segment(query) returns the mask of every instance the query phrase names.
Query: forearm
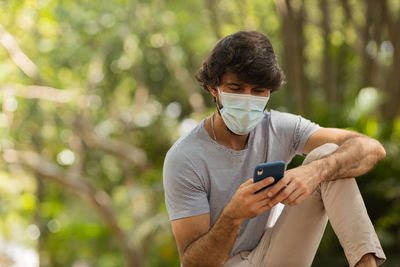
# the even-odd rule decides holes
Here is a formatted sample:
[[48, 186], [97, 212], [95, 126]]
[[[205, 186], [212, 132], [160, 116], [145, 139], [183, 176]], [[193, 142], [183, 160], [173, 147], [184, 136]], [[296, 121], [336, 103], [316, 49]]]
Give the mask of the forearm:
[[386, 153], [382, 145], [377, 141], [368, 137], [362, 136], [357, 136], [348, 139], [341, 144], [335, 152], [324, 158], [311, 162], [320, 173], [321, 180], [334, 180], [344, 178], [356, 177], [361, 175], [372, 169], [377, 162], [385, 157]]
[[191, 243], [184, 249], [182, 257], [182, 264], [184, 267], [199, 266], [222, 266], [230, 255], [231, 251], [240, 229], [241, 221], [234, 220], [225, 215], [224, 211], [212, 228], [207, 233]]

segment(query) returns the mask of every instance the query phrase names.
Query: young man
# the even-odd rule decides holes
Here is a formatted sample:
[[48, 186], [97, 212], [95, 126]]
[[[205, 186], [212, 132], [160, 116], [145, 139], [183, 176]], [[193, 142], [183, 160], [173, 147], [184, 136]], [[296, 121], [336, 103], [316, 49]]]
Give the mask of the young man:
[[[166, 204], [183, 266], [310, 266], [312, 262], [323, 234], [328, 217], [343, 247], [350, 266], [375, 266], [386, 259], [368, 215], [354, 178], [367, 172], [381, 159], [385, 157], [385, 150], [378, 141], [355, 132], [339, 129], [323, 128], [299, 116], [265, 109], [271, 93], [279, 89], [284, 79], [269, 39], [259, 32], [245, 32], [241, 31], [228, 36], [219, 41], [205, 60], [197, 75], [198, 82], [213, 96], [216, 103], [216, 112], [204, 120], [192, 131], [178, 140], [168, 152], [164, 164], [164, 183]], [[254, 167], [260, 163], [282, 160], [288, 165], [296, 153], [307, 156], [302, 166], [286, 171], [284, 177], [276, 184], [256, 194], [258, 190], [273, 182], [272, 176], [254, 184], [252, 178]], [[286, 205], [276, 224], [271, 228], [265, 227], [272, 208], [279, 203]]]

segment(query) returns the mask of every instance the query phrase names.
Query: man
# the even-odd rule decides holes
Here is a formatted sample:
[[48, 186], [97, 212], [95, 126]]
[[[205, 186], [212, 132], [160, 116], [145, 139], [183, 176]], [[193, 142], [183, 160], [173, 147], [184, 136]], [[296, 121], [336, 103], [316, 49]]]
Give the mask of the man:
[[[187, 135], [180, 138], [167, 153], [164, 165], [164, 185], [166, 202], [182, 265], [188, 266], [310, 266], [322, 237], [328, 217], [343, 247], [350, 266], [375, 266], [386, 259], [367, 213], [354, 178], [367, 172], [381, 159], [385, 157], [385, 150], [378, 141], [355, 132], [339, 129], [323, 128], [299, 116], [273, 111], [267, 112], [265, 108], [270, 95], [282, 85], [284, 76], [278, 65], [273, 49], [267, 36], [255, 31], [245, 32], [241, 31], [228, 36], [219, 41], [205, 60], [197, 75], [198, 82], [213, 96], [216, 103], [216, 112], [204, 120]], [[259, 190], [273, 182], [272, 176], [254, 184], [252, 178], [254, 168], [258, 163], [282, 160], [288, 165], [296, 153], [307, 156], [302, 166], [286, 171], [284, 177], [276, 184], [255, 194]], [[273, 228], [266, 228], [270, 210], [279, 203], [287, 205]]]

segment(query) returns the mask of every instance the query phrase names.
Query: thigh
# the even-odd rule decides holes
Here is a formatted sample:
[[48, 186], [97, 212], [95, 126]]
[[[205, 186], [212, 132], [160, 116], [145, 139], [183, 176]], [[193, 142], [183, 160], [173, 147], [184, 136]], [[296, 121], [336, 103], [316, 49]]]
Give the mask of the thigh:
[[256, 249], [249, 255], [250, 262], [255, 266], [310, 266], [313, 260], [324, 232], [327, 222], [327, 216], [319, 192], [316, 191], [312, 194], [304, 201], [300, 205], [294, 206], [286, 206], [276, 224], [273, 228], [267, 230]]
[[223, 267], [251, 267], [255, 266], [251, 264], [248, 259], [249, 252], [245, 251], [244, 251], [237, 254], [229, 259], [228, 260], [224, 265]]

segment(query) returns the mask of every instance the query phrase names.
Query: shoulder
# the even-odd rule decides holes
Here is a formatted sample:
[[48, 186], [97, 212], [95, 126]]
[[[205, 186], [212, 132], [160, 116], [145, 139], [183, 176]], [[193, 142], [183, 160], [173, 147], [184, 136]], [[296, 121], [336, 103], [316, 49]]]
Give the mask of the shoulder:
[[270, 110], [269, 114], [272, 121], [275, 122], [282, 121], [280, 122], [287, 121], [298, 120], [302, 117], [299, 115], [298, 115], [290, 113], [274, 110]]
[[186, 194], [192, 195], [191, 194], [204, 192], [204, 185], [201, 173], [198, 167], [198, 152], [202, 137], [202, 122], [192, 130], [192, 131], [178, 139], [173, 145], [167, 153], [164, 161], [163, 172], [163, 182], [166, 195], [170, 200], [174, 196], [179, 198]]
[[169, 165], [173, 165], [180, 164], [178, 165], [187, 164], [195, 160], [192, 158], [197, 154], [196, 151], [201, 147], [201, 143], [203, 138], [201, 130], [203, 129], [203, 122], [202, 122], [193, 129], [193, 130], [179, 138], [172, 146], [168, 151], [165, 158], [164, 163], [164, 168], [169, 167]]
[[284, 128], [288, 127], [290, 128], [294, 127], [298, 127], [302, 125], [312, 124], [317, 125], [311, 121], [310, 120], [303, 117], [301, 115], [284, 112], [273, 110], [272, 109], [269, 113], [269, 119], [272, 126]]
[[305, 136], [306, 139], [312, 133], [321, 128], [319, 125], [299, 115], [272, 110], [267, 114], [268, 116], [269, 128], [277, 137], [285, 139], [290, 138], [293, 136], [298, 137]]
[[292, 128], [297, 124], [303, 119], [301, 116], [285, 112], [278, 111], [274, 110], [269, 110], [271, 111], [265, 111], [265, 116], [263, 122], [264, 124], [270, 128], [277, 130], [279, 129], [283, 129]]

